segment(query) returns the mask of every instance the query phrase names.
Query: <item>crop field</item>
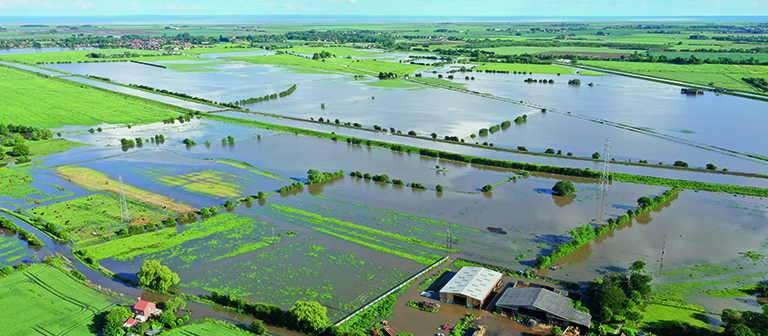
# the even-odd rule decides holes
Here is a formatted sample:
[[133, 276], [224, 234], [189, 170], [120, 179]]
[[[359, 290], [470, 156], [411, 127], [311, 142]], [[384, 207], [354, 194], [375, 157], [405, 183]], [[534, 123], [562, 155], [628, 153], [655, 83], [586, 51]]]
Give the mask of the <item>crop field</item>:
[[[191, 57], [183, 55], [162, 55], [161, 52], [149, 50], [125, 49], [100, 49], [96, 50], [83, 50], [59, 52], [39, 53], [0, 55], [0, 60], [9, 62], [29, 64], [65, 62], [93, 62], [95, 61], [104, 62], [116, 60], [128, 60], [149, 61], [195, 59]], [[140, 57], [133, 57], [107, 58], [101, 59], [85, 57], [93, 52], [104, 54], [119, 55], [127, 52], [133, 54], [140, 54]]]
[[320, 61], [308, 59], [303, 57], [284, 54], [277, 55], [258, 56], [246, 57], [229, 57], [228, 60], [242, 61], [257, 64], [269, 64], [285, 66], [305, 68], [328, 71], [350, 73], [371, 75], [369, 71], [355, 69], [343, 66]]
[[613, 49], [605, 47], [597, 47], [593, 48], [587, 47], [561, 47], [552, 45], [552, 47], [528, 47], [524, 46], [506, 47], [482, 48], [481, 50], [494, 52], [494, 53], [502, 55], [531, 54], [535, 54], [551, 52], [566, 54], [573, 54], [586, 53], [590, 54], [594, 53], [599, 54], [632, 54], [635, 50], [619, 49]]
[[19, 239], [11, 232], [3, 231], [4, 235], [0, 235], [0, 264], [5, 265], [14, 265], [20, 262], [22, 258], [26, 257], [30, 251], [26, 242], [24, 242]]
[[[552, 65], [532, 64], [504, 63], [486, 63], [478, 67], [473, 68], [473, 71], [496, 70], [494, 71], [527, 72], [535, 74], [555, 74], [574, 75], [576, 70], [577, 69]], [[582, 75], [598, 75], [600, 74], [588, 71], [582, 71]]]
[[732, 65], [716, 64], [682, 65], [663, 63], [619, 62], [591, 61], [580, 61], [580, 64], [585, 65], [655, 77], [677, 81], [681, 81], [708, 86], [712, 84], [719, 87], [750, 92], [754, 91], [752, 86], [741, 80], [742, 77], [756, 77], [768, 79], [768, 66], [752, 65]]
[[[121, 213], [118, 196], [110, 194], [94, 194], [47, 205], [31, 208], [26, 211], [34, 216], [38, 216], [53, 224], [60, 230], [64, 230], [70, 233], [73, 239], [80, 240], [95, 234], [100, 234], [110, 231], [114, 231], [128, 226], [121, 223]], [[170, 217], [173, 213], [128, 198], [128, 206], [132, 219], [136, 222], [154, 222]]]
[[171, 177], [168, 173], [174, 169], [169, 168], [158, 168], [144, 171], [155, 180], [167, 186], [180, 186], [184, 189], [193, 192], [219, 197], [224, 197], [233, 198], [242, 195], [243, 191], [239, 183], [245, 178], [224, 172], [210, 169]]
[[30, 73], [4, 67], [0, 67], [0, 90], [4, 93], [0, 98], [0, 106], [4, 107], [0, 112], [0, 123], [31, 125], [47, 128], [54, 128], [69, 125], [82, 125], [87, 126], [108, 123], [112, 124], [159, 121], [179, 114], [158, 108], [131, 102], [109, 95], [88, 89], [43, 78]]
[[88, 288], [61, 271], [51, 266], [39, 266], [32, 269], [5, 277], [0, 279], [0, 304], [7, 307], [11, 307], [19, 313], [15, 316], [20, 320], [5, 319], [0, 323], [3, 333], [10, 335], [27, 335], [32, 334], [55, 335], [96, 335], [100, 334], [90, 328], [94, 316], [115, 306], [115, 300], [107, 296]]
[[326, 62], [330, 62], [347, 66], [364, 69], [377, 73], [381, 72], [386, 73], [393, 73], [399, 76], [410, 75], [419, 70], [429, 68], [429, 66], [382, 61], [339, 58], [338, 58], [336, 59], [327, 59]]

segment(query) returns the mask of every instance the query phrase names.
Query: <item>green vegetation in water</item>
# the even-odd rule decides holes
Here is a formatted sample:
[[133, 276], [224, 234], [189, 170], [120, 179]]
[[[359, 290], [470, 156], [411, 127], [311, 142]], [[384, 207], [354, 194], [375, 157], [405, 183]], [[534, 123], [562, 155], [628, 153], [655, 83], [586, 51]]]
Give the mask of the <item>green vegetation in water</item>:
[[410, 80], [421, 82], [442, 86], [445, 86], [457, 89], [466, 89], [466, 84], [462, 82], [457, 81], [453, 81], [445, 79], [430, 77], [415, 77]]
[[407, 302], [407, 306], [415, 308], [424, 311], [432, 313], [435, 313], [439, 311], [439, 308], [433, 308], [427, 304], [431, 302], [423, 301], [411, 300]]
[[[0, 112], [0, 123], [9, 123], [31, 125], [47, 128], [63, 127], [69, 125], [98, 125], [103, 123], [118, 124], [159, 121], [178, 114], [155, 107], [139, 104], [119, 98], [115, 95], [99, 92], [74, 82], [67, 83], [62, 79], [48, 77], [1, 65], [0, 70], [0, 90], [4, 93], [0, 99], [0, 106], [4, 107]], [[41, 109], [47, 113], [41, 114]]]
[[242, 195], [243, 192], [238, 181], [250, 181], [244, 177], [232, 175], [222, 171], [209, 169], [176, 176], [169, 175], [170, 171], [166, 169], [141, 169], [140, 171], [162, 184], [168, 186], [179, 186], [188, 191], [218, 197], [234, 198]]
[[93, 331], [86, 321], [90, 321], [97, 315], [114, 307], [116, 300], [89, 288], [69, 275], [52, 266], [38, 266], [7, 276], [0, 279], [0, 302], [8, 307], [14, 307], [23, 323], [12, 323], [4, 324], [3, 333], [10, 335], [23, 335], [32, 333], [36, 330], [44, 330], [48, 333], [54, 334], [89, 335], [99, 335], [99, 331]]
[[374, 60], [358, 59], [335, 58], [326, 62], [331, 62], [354, 68], [358, 68], [367, 70], [373, 73], [393, 73], [400, 76], [410, 75], [419, 70], [430, 67], [429, 66], [392, 62]]
[[156, 231], [113, 240], [96, 245], [86, 247], [82, 249], [87, 255], [97, 260], [108, 258], [119, 260], [128, 260], [139, 255], [149, 254], [173, 248], [187, 241], [203, 238], [215, 233], [226, 232], [240, 226], [248, 226], [257, 223], [254, 219], [233, 214], [225, 213], [200, 221], [186, 225], [186, 230], [180, 233], [176, 227], [171, 227]]
[[739, 252], [739, 254], [746, 258], [748, 258], [754, 261], [758, 261], [764, 258], [764, 255], [756, 252], [754, 251], [749, 251], [747, 252]]
[[[36, 188], [29, 185], [35, 181], [33, 175], [31, 174], [25, 169], [13, 167], [2, 167], [0, 170], [0, 196], [2, 196], [18, 200], [23, 200], [23, 202], [15, 202], [13, 205], [29, 203], [25, 198], [33, 197], [37, 199], [42, 199], [48, 196]], [[7, 203], [9, 202], [0, 201], [0, 202]]]

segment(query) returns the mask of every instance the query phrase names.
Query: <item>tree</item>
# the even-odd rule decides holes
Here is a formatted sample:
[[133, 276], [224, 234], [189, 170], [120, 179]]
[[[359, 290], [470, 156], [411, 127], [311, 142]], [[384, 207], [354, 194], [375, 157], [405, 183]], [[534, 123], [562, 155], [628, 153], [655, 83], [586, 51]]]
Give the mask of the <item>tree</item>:
[[250, 325], [250, 329], [254, 334], [259, 335], [263, 335], [267, 332], [267, 328], [266, 328], [261, 320], [255, 319], [254, 319], [252, 323]]
[[438, 184], [436, 187], [436, 191], [439, 192], [443, 192], [443, 190], [444, 190], [442, 185]]
[[638, 206], [638, 208], [644, 208], [649, 206], [652, 205], [653, 201], [650, 197], [644, 196], [639, 198], [638, 198], [637, 202]]
[[758, 336], [750, 328], [743, 324], [735, 324], [727, 326], [722, 334], [726, 336]]
[[680, 160], [678, 160], [673, 163], [673, 166], [678, 167], [687, 167], [689, 166], [688, 163]]
[[706, 165], [706, 169], [709, 170], [717, 170], [718, 168], [718, 167], [711, 163], [709, 163]]
[[323, 175], [324, 174], [320, 171], [316, 169], [309, 169], [307, 173], [308, 175], [308, 182], [311, 184], [322, 179]]
[[174, 273], [168, 267], [161, 265], [157, 260], [150, 260], [145, 261], [137, 275], [140, 285], [152, 289], [162, 292], [166, 292], [169, 287], [176, 284], [180, 281], [178, 274]]
[[491, 192], [493, 189], [493, 185], [486, 185], [482, 187], [481, 191], [484, 192]]
[[600, 153], [598, 152], [596, 152], [592, 154], [592, 158], [595, 159], [600, 159], [601, 157]]
[[549, 148], [544, 152], [547, 154], [555, 154], [555, 150], [553, 148]]
[[234, 137], [230, 135], [227, 137], [227, 141], [230, 143], [234, 143], [235, 141]]
[[166, 309], [159, 317], [159, 321], [165, 325], [169, 325], [175, 321], [175, 316], [173, 311]]
[[576, 189], [572, 182], [568, 181], [558, 181], [553, 187], [552, 189], [555, 194], [562, 196], [566, 196], [574, 192], [576, 192]]
[[28, 155], [30, 152], [29, 148], [24, 143], [20, 143], [18, 142], [13, 145], [12, 154], [13, 156], [17, 156]]
[[209, 209], [204, 207], [200, 209], [200, 214], [203, 215], [209, 215], [210, 213]]
[[289, 311], [290, 322], [296, 330], [307, 332], [313, 332], [324, 328], [331, 324], [327, 317], [327, 309], [319, 303], [314, 301], [297, 301]]
[[165, 309], [174, 311], [181, 310], [185, 309], [186, 305], [186, 303], [182, 298], [178, 297], [175, 297], [165, 302]]
[[133, 315], [128, 307], [118, 307], [113, 309], [106, 315], [105, 319], [105, 323], [103, 329], [104, 334], [110, 336], [122, 336], [126, 333], [123, 329], [123, 320], [133, 316]]
[[235, 204], [232, 200], [227, 200], [225, 203], [225, 207], [228, 208], [232, 208], [236, 205]]
[[438, 135], [435, 133], [431, 133], [431, 137], [434, 139], [436, 139]]
[[[640, 259], [635, 261], [630, 265], [629, 270], [634, 272], [643, 273], [645, 272], [646, 263], [644, 260]], [[640, 203], [639, 199], [637, 203]]]

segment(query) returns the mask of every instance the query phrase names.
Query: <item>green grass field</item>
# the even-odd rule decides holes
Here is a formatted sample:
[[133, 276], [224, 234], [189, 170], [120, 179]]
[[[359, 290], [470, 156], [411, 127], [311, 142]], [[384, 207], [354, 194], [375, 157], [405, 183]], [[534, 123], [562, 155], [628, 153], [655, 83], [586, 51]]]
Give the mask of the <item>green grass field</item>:
[[185, 190], [210, 196], [234, 198], [243, 195], [242, 187], [237, 183], [238, 179], [241, 183], [243, 178], [222, 171], [210, 170], [204, 170], [197, 172], [191, 172], [183, 175], [171, 176], [169, 170], [165, 169], [157, 169], [153, 170], [143, 170], [144, 173], [160, 183], [167, 186], [180, 186]]
[[15, 199], [21, 199], [27, 197], [33, 197], [36, 199], [42, 198], [36, 196], [46, 196], [37, 189], [29, 185], [30, 183], [34, 182], [33, 176], [29, 172], [24, 169], [13, 167], [2, 167], [0, 170], [0, 196], [3, 196]]
[[7, 316], [0, 322], [0, 328], [3, 334], [10, 335], [58, 335], [62, 336], [99, 335], [90, 328], [94, 316], [115, 306], [116, 300], [87, 287], [56, 268], [49, 266], [39, 266], [29, 270], [0, 278], [0, 305], [11, 308], [16, 312], [13, 317]]
[[207, 319], [202, 320], [202, 322], [192, 324], [175, 329], [173, 329], [165, 334], [169, 335], [184, 336], [209, 336], [213, 335], [220, 336], [253, 336], [254, 334], [223, 322]]
[[350, 48], [330, 47], [320, 47], [298, 46], [293, 46], [292, 48], [280, 50], [287, 52], [305, 54], [314, 54], [326, 51], [337, 57], [346, 56], [367, 56], [376, 55], [376, 53], [363, 51], [359, 49]]
[[[32, 159], [46, 156], [66, 151], [73, 147], [86, 146], [90, 145], [81, 143], [61, 139], [48, 139], [50, 140], [30, 141], [24, 143], [29, 147], [30, 151], [29, 157]], [[4, 150], [8, 156], [4, 159], [0, 160], [0, 163], [11, 162], [15, 161], [16, 157], [10, 157], [11, 147], [0, 147], [0, 150]]]
[[708, 86], [712, 85], [730, 89], [753, 92], [753, 87], [742, 81], [741, 77], [758, 77], [768, 79], [768, 66], [752, 65], [727, 65], [721, 64], [681, 65], [662, 63], [622, 62], [590, 61], [579, 61], [581, 65], [593, 66], [607, 69], [672, 80]]
[[[118, 197], [110, 194], [94, 194], [47, 205], [30, 208], [27, 212], [35, 216], [41, 217], [48, 222], [55, 224], [58, 229], [70, 232], [71, 238], [78, 240], [91, 237], [92, 233], [101, 234], [110, 230], [114, 231], [127, 226], [121, 223], [121, 215]], [[143, 217], [149, 218], [149, 221], [154, 222], [164, 219], [173, 214], [169, 212], [128, 198], [129, 211], [132, 219], [136, 220]]]
[[333, 59], [327, 59], [326, 62], [329, 62], [362, 69], [368, 70], [378, 74], [379, 72], [390, 73], [394, 73], [399, 76], [410, 75], [421, 69], [429, 68], [429, 66], [380, 61], [352, 59], [338, 58]]
[[708, 328], [706, 320], [707, 319], [701, 312], [693, 310], [654, 304], [648, 304], [641, 310], [645, 317], [641, 324], [641, 328], [644, 329], [655, 323], [662, 321], [678, 321], [690, 323], [691, 325], [704, 328]]
[[[552, 65], [536, 64], [505, 63], [484, 63], [483, 65], [473, 68], [473, 71], [479, 71], [490, 70], [516, 72], [527, 72], [535, 74], [553, 74], [574, 75], [576, 70], [577, 69]], [[582, 75], [598, 75], [597, 73], [586, 71], [582, 71]]]
[[630, 54], [634, 52], [634, 50], [619, 49], [612, 49], [605, 47], [597, 47], [593, 48], [587, 47], [561, 47], [552, 45], [551, 47], [528, 47], [524, 46], [504, 47], [484, 48], [480, 49], [486, 51], [491, 51], [497, 54], [504, 55], [527, 54], [536, 54], [548, 52], [555, 52], [564, 54], [573, 53], [571, 54], [586, 53], [617, 54]]
[[[68, 62], [78, 63], [76, 62], [108, 61], [117, 59], [122, 60], [156, 61], [161, 60], [172, 60], [195, 59], [185, 55], [162, 55], [162, 52], [146, 50], [126, 49], [99, 49], [97, 50], [83, 50], [75, 51], [53, 52], [40, 53], [18, 54], [4, 55], [0, 56], [0, 60], [10, 62], [30, 64], [45, 63]], [[86, 55], [94, 52], [104, 54], [123, 54], [126, 52], [143, 55], [139, 57], [119, 58], [111, 59], [113, 58], [98, 59], [86, 57]]]
[[87, 88], [82, 88], [74, 84], [62, 83], [19, 70], [0, 67], [0, 89], [3, 93], [0, 97], [0, 123], [29, 125], [50, 128], [62, 127], [68, 125], [82, 125], [86, 126], [99, 125], [103, 123], [115, 124], [160, 121], [171, 116], [177, 116], [177, 113], [133, 102]]
[[328, 71], [349, 73], [364, 74], [370, 75], [373, 74], [369, 71], [360, 70], [338, 65], [320, 61], [308, 59], [303, 57], [284, 54], [277, 55], [258, 56], [248, 57], [231, 57], [227, 59], [258, 64], [265, 64], [280, 65]]

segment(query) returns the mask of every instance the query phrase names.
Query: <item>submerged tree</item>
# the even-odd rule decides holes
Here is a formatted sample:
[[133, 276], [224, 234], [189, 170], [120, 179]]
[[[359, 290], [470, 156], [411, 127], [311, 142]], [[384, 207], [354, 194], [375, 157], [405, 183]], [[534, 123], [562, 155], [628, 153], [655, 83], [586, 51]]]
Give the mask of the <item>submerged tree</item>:
[[137, 275], [140, 285], [155, 290], [162, 292], [166, 292], [169, 287], [176, 284], [180, 281], [178, 274], [174, 273], [166, 266], [161, 265], [157, 260], [150, 260], [145, 261]]
[[553, 187], [552, 189], [555, 194], [562, 196], [566, 196], [572, 193], [576, 192], [576, 189], [571, 181], [558, 181]]

